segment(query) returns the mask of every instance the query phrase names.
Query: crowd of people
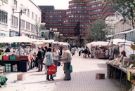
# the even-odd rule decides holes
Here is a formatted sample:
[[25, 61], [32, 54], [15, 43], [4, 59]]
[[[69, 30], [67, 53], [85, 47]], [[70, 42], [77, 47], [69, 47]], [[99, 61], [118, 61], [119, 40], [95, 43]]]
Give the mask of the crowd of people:
[[70, 76], [71, 72], [70, 70], [72, 55], [68, 47], [69, 46], [62, 46], [60, 47], [52, 47], [54, 48], [50, 47], [38, 48], [38, 50], [35, 61], [33, 62], [35, 62], [35, 66], [38, 68], [38, 72], [42, 71], [44, 66], [46, 70], [46, 80], [50, 81], [51, 80], [55, 80], [53, 79], [54, 75], [53, 77], [54, 74], [51, 74], [51, 75], [47, 73], [47, 69], [48, 70], [50, 66], [55, 65], [57, 66], [56, 69], [56, 71], [58, 66], [61, 66], [61, 64], [64, 64], [64, 66], [63, 70], [65, 75], [64, 80], [71, 80], [71, 74]]
[[[55, 46], [52, 44], [48, 44], [50, 45], [43, 45], [42, 47], [40, 46], [36, 48], [24, 48], [20, 47], [20, 55], [19, 55], [18, 51], [19, 50], [8, 46], [3, 51], [6, 55], [11, 54], [9, 55], [13, 54], [12, 55], [25, 56], [24, 55], [28, 57], [28, 69], [37, 68], [37, 72], [45, 71], [46, 75], [46, 80], [50, 81], [53, 80], [54, 80], [54, 76], [56, 75], [58, 65], [59, 66], [63, 66], [63, 71], [65, 75], [64, 80], [71, 80], [71, 66], [72, 54], [68, 45], [55, 45]], [[56, 67], [55, 71], [56, 69], [55, 75], [54, 73], [52, 74], [48, 74], [48, 69], [53, 65], [57, 66]], [[44, 69], [46, 70], [43, 70]]]

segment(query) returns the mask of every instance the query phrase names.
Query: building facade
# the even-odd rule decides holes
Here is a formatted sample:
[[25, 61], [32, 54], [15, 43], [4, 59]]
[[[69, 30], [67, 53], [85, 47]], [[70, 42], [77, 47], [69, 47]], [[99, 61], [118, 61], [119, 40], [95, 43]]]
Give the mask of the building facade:
[[52, 6], [39, 6], [42, 12], [42, 23], [46, 23], [45, 24], [46, 29], [48, 29], [52, 30], [57, 28], [57, 31], [62, 32], [63, 28], [63, 23], [66, 16], [66, 10], [54, 10], [56, 9]]
[[39, 8], [30, 0], [22, 0], [24, 1], [20, 0], [0, 0], [1, 4], [0, 9], [0, 36], [18, 36], [20, 32], [20, 35], [25, 35], [31, 37], [37, 37], [38, 35], [40, 25], [41, 21], [41, 12]]
[[[102, 0], [72, 0], [70, 1], [69, 2], [69, 9], [65, 10], [55, 10], [53, 6], [47, 6], [43, 8], [43, 7], [44, 6], [40, 7], [42, 11], [42, 22], [45, 22], [46, 24], [46, 28], [57, 28], [60, 33], [66, 38], [75, 40], [79, 38], [80, 35], [81, 39], [86, 40], [89, 35], [90, 30], [91, 26], [95, 20], [101, 19], [105, 19], [105, 18], [113, 13], [112, 10], [110, 10], [112, 6], [108, 3], [110, 2], [105, 2]], [[80, 28], [77, 36], [77, 33], [75, 29], [78, 24]]]

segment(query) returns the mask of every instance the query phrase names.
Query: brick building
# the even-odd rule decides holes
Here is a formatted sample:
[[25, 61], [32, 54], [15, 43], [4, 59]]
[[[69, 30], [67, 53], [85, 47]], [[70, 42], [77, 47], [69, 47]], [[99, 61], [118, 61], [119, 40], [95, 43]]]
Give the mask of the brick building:
[[66, 16], [66, 10], [55, 10], [54, 6], [39, 6], [42, 12], [42, 22], [46, 23], [45, 26], [47, 29], [55, 28], [59, 29], [57, 30], [61, 32], [60, 29], [61, 31], [63, 27], [63, 23]]
[[75, 28], [78, 23], [80, 24], [80, 35], [82, 39], [86, 39], [90, 30], [91, 25], [95, 20], [100, 19], [106, 19], [104, 18], [112, 14], [113, 14], [112, 7], [110, 3], [102, 0], [72, 0], [70, 1], [69, 2], [69, 9], [65, 10], [55, 10], [53, 6], [40, 6], [40, 7], [42, 11], [42, 22], [45, 22], [46, 24], [46, 28], [57, 28], [59, 32], [63, 34], [65, 38], [76, 39], [79, 37], [75, 35], [77, 34], [76, 33]]

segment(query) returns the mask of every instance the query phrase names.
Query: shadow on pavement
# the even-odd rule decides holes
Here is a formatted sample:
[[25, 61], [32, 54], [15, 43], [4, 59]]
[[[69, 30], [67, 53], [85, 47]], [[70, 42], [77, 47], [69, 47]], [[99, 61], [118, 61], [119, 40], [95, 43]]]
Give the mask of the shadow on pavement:
[[70, 81], [65, 82], [67, 81], [61, 81], [57, 82], [56, 87], [57, 88], [53, 91], [120, 91], [120, 86], [119, 84], [115, 84], [115, 82], [106, 78], [107, 79], [100, 80], [96, 79], [96, 73], [105, 73], [105, 70], [94, 70], [94, 71], [78, 72], [73, 72], [72, 75], [72, 80]]
[[40, 81], [30, 82], [22, 83], [25, 84], [48, 84], [52, 83], [61, 82], [64, 80], [62, 79], [54, 79], [54, 81], [46, 81], [48, 80]]

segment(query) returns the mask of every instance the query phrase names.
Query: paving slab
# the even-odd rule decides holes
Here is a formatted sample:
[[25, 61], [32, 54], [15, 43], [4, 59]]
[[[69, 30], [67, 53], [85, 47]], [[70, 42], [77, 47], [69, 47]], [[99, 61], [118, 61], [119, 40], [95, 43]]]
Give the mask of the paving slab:
[[117, 84], [116, 84], [117, 82], [110, 80], [106, 78], [102, 80], [97, 80], [96, 78], [96, 74], [99, 73], [103, 73], [106, 75], [107, 72], [106, 67], [106, 61], [108, 60], [103, 60], [87, 58], [84, 58], [80, 56], [75, 55], [74, 57], [73, 55], [72, 63], [73, 67], [72, 80], [70, 81], [64, 81], [63, 78], [64, 77], [63, 68], [62, 66], [58, 67], [58, 71], [55, 78], [54, 77], [55, 81], [46, 81], [46, 78], [45, 71], [39, 72], [35, 72], [38, 70], [35, 68], [26, 73], [22, 73], [24, 74], [24, 79], [21, 81], [17, 81], [17, 74], [20, 74], [18, 73], [10, 73], [6, 74], [9, 80], [8, 79], [7, 85], [1, 88], [0, 87], [0, 91], [121, 91], [119, 83]]

